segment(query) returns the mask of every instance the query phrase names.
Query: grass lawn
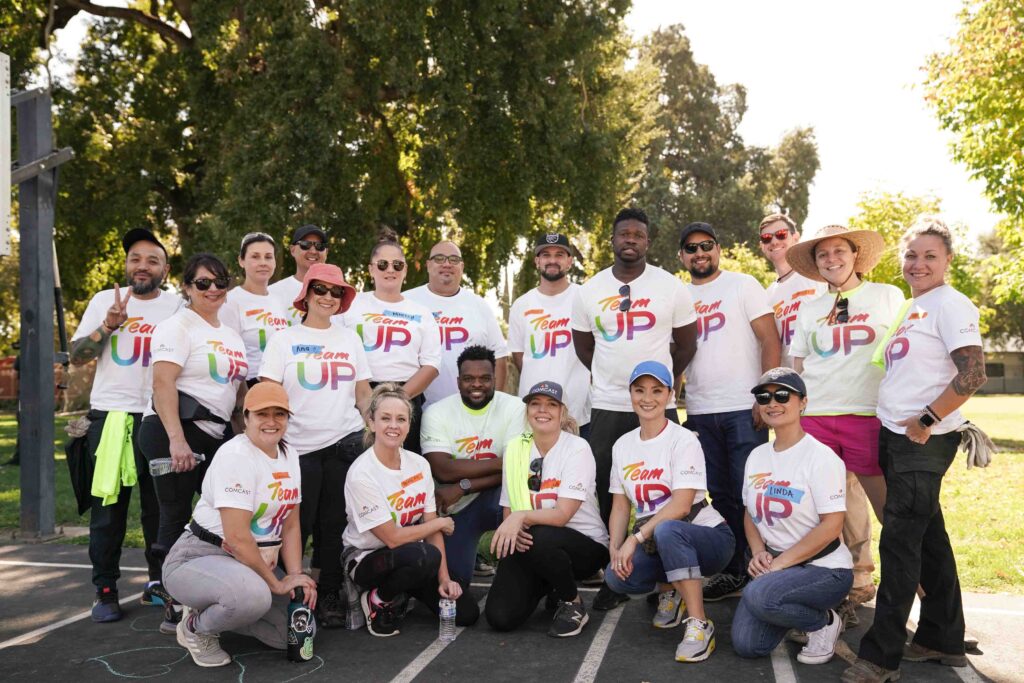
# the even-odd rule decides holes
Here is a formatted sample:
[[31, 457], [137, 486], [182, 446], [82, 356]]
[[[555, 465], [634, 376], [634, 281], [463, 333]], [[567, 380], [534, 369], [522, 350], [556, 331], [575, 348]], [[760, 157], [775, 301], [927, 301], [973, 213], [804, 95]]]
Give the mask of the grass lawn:
[[[961, 454], [946, 476], [941, 496], [948, 531], [957, 555], [962, 587], [968, 591], [1024, 593], [1024, 416], [1024, 396], [974, 396], [963, 412], [991, 436], [1001, 450], [988, 468], [967, 470]], [[57, 416], [56, 420], [55, 471], [57, 509], [56, 514], [57, 525], [88, 526], [88, 515], [78, 517], [63, 452], [64, 433], [63, 426], [69, 418]], [[0, 464], [0, 529], [18, 527], [19, 468]], [[0, 413], [0, 462], [6, 463], [14, 449], [16, 425], [13, 413]], [[137, 496], [133, 496], [126, 546], [142, 547]], [[87, 538], [83, 537], [68, 542], [87, 543]], [[877, 547], [878, 525], [874, 525], [874, 536]]]

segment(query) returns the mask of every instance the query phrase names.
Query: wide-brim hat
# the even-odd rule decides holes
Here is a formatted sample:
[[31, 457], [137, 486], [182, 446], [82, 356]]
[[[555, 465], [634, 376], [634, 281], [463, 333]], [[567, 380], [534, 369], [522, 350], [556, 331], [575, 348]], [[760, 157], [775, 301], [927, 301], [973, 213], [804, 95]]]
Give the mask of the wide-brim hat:
[[306, 312], [307, 308], [305, 300], [308, 292], [309, 285], [314, 281], [319, 281], [327, 284], [340, 286], [343, 290], [341, 305], [338, 313], [345, 313], [356, 296], [356, 289], [346, 282], [340, 268], [336, 265], [319, 263], [311, 266], [306, 274], [300, 291], [293, 303], [294, 307], [299, 311]]
[[885, 250], [885, 242], [880, 234], [871, 230], [853, 230], [841, 225], [829, 225], [822, 228], [811, 238], [802, 240], [787, 251], [786, 260], [796, 272], [814, 281], [827, 282], [819, 272], [815, 260], [814, 251], [817, 244], [822, 241], [834, 237], [840, 237], [847, 240], [857, 248], [854, 272], [864, 274], [869, 272], [880, 262]]

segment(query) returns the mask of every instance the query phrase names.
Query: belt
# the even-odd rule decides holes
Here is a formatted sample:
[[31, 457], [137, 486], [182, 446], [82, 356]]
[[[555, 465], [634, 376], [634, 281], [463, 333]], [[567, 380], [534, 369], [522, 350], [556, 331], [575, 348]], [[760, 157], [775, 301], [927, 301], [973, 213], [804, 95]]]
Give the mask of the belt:
[[[813, 561], [829, 555], [840, 547], [840, 540], [836, 538], [815, 555], [800, 563], [796, 566], [803, 566]], [[767, 551], [774, 557], [778, 557], [783, 551], [772, 548], [766, 544]]]
[[689, 514], [681, 521], [684, 521], [692, 523], [703, 509], [708, 506], [707, 500], [705, 499], [691, 505]]
[[[218, 547], [223, 547], [223, 540], [221, 536], [207, 530], [199, 524], [194, 519], [189, 522], [189, 529], [194, 536], [200, 540], [209, 543]], [[280, 540], [274, 541], [256, 541], [257, 547], [271, 547], [281, 544]]]

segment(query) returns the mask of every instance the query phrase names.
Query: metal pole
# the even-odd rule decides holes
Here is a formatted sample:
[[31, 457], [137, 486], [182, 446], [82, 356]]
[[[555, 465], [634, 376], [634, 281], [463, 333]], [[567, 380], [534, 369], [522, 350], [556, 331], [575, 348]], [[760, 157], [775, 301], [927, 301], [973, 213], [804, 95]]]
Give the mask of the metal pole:
[[[21, 343], [19, 394], [22, 416], [19, 428], [21, 455], [21, 529], [24, 534], [37, 537], [53, 535], [55, 526], [54, 449], [54, 285], [53, 250], [55, 171], [51, 169], [19, 184]], [[53, 152], [53, 146], [50, 93], [46, 92], [34, 97], [19, 98], [16, 102], [19, 164], [27, 165]]]

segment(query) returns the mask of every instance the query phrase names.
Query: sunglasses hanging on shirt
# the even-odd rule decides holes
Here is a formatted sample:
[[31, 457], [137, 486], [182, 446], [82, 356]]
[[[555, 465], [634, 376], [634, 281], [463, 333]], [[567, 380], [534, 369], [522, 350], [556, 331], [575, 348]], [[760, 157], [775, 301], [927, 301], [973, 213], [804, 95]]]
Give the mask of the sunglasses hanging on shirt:
[[530, 471], [531, 473], [527, 483], [529, 490], [533, 492], [539, 492], [542, 484], [542, 480], [543, 458], [534, 458], [530, 463]]

